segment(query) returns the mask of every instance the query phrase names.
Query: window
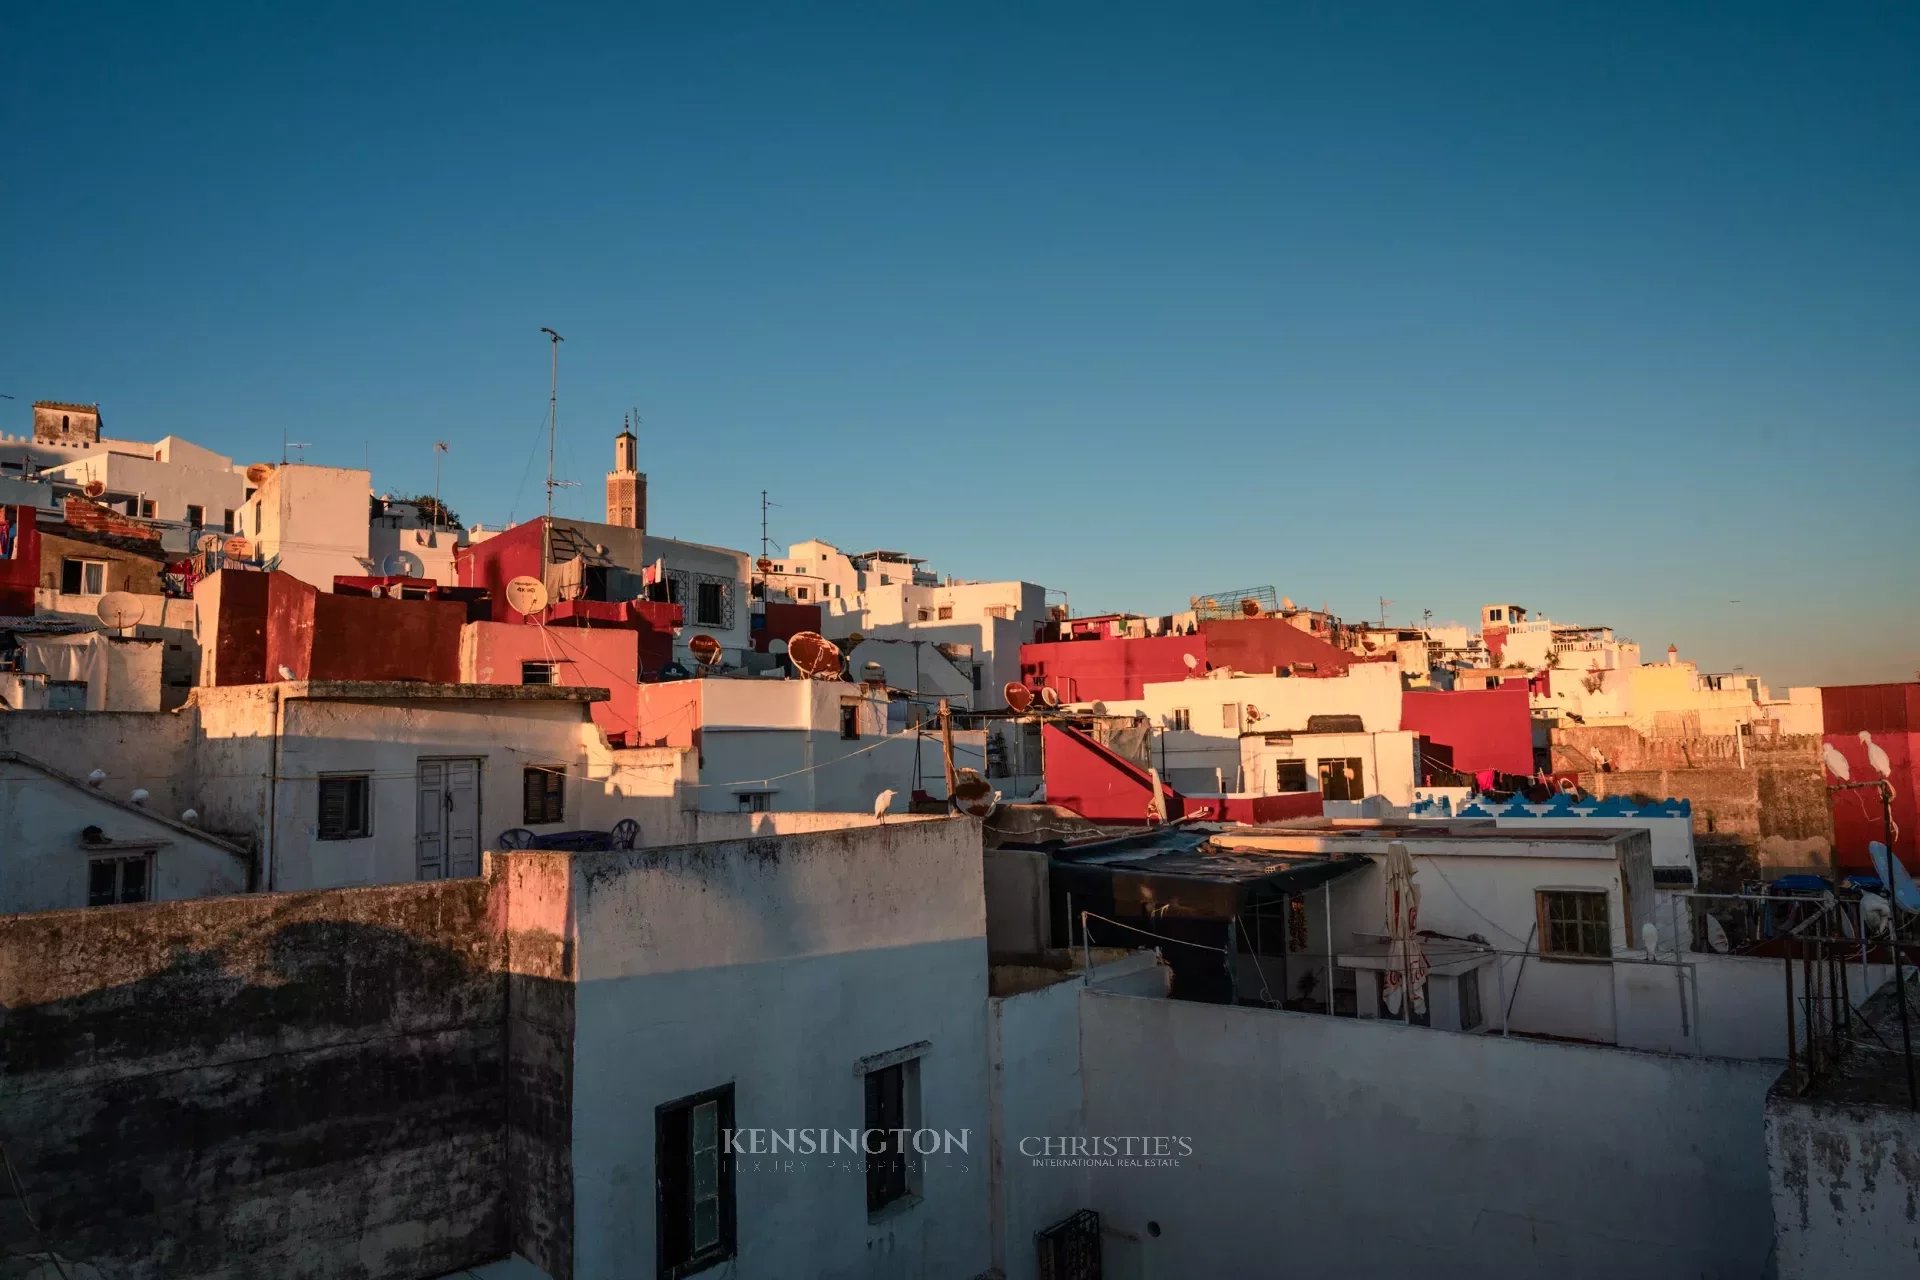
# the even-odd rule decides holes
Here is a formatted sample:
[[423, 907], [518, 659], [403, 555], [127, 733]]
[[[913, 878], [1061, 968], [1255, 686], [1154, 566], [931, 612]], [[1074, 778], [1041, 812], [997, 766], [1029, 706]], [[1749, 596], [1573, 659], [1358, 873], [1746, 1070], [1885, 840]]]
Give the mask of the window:
[[204, 525], [205, 517], [205, 511], [203, 505], [190, 504], [186, 505], [186, 521], [189, 526], [198, 529]]
[[341, 840], [363, 838], [371, 835], [370, 820], [370, 774], [321, 776], [319, 782], [318, 838], [324, 840]]
[[916, 1194], [919, 1179], [909, 1157], [909, 1132], [918, 1126], [919, 1096], [919, 1062], [916, 1057], [869, 1070], [864, 1074], [865, 1102], [867, 1205], [870, 1217]]
[[701, 582], [697, 584], [696, 621], [699, 625], [725, 626], [723, 595], [725, 584], [713, 582]]
[[879, 575], [879, 584], [883, 586], [891, 585], [891, 580], [889, 575], [883, 573]]
[[154, 518], [156, 513], [156, 503], [151, 499], [141, 498], [139, 515], [144, 518]]
[[61, 432], [66, 433], [70, 430], [69, 416], [63, 414], [61, 418]]
[[255, 504], [253, 508], [253, 532], [256, 537], [261, 533], [262, 523], [261, 510], [262, 512], [262, 504]]
[[563, 786], [564, 770], [561, 766], [534, 766], [525, 768], [523, 776], [523, 794], [524, 802], [523, 825], [529, 826], [558, 823], [564, 820]]
[[656, 1107], [655, 1117], [657, 1275], [664, 1280], [677, 1280], [735, 1256], [734, 1166], [726, 1151], [725, 1134], [734, 1128], [734, 1086], [730, 1084]]
[[46, 710], [87, 710], [88, 681], [58, 681], [48, 680]]
[[971, 670], [971, 681], [973, 690], [977, 692], [983, 690], [983, 669], [978, 665], [974, 665]]
[[1175, 708], [1169, 712], [1167, 728], [1184, 731], [1190, 729], [1190, 710], [1186, 708]]
[[523, 661], [521, 665], [521, 683], [525, 685], [552, 685], [557, 683], [557, 663], [549, 661]]
[[1307, 779], [1306, 762], [1302, 760], [1281, 760], [1276, 762], [1276, 793], [1283, 794], [1306, 792], [1310, 790]]
[[152, 854], [139, 854], [131, 856], [94, 858], [88, 864], [88, 906], [96, 906], [144, 902], [148, 900]]
[[237, 532], [237, 527], [234, 510], [226, 509], [224, 516], [224, 532], [231, 534]]
[[924, 622], [930, 620], [930, 611], [924, 607], [917, 609], [917, 621]]
[[938, 618], [941, 620], [950, 620], [953, 616], [953, 607], [950, 605], [943, 605], [938, 607]]
[[1499, 622], [1503, 620], [1504, 615], [1502, 609], [1498, 608], [1490, 608], [1487, 612], [1487, 620], [1490, 622]]
[[102, 595], [106, 588], [107, 565], [104, 561], [70, 558], [63, 558], [62, 563], [62, 592], [71, 595]]
[[1221, 706], [1221, 728], [1238, 731], [1240, 719], [1240, 703], [1226, 703]]
[[809, 589], [803, 585], [795, 589], [795, 595], [797, 599], [803, 601], [809, 599]]
[[762, 791], [737, 793], [738, 812], [766, 812], [770, 809], [771, 793]]
[[996, 605], [986, 607], [985, 615], [990, 618], [996, 618], [1010, 621], [1013, 612], [1009, 606]]
[[1318, 769], [1321, 792], [1324, 800], [1359, 801], [1365, 798], [1364, 772], [1361, 758], [1321, 759]]
[[1481, 1025], [1483, 1018], [1478, 968], [1474, 968], [1461, 975], [1458, 979], [1460, 1030], [1473, 1030]]
[[1540, 953], [1544, 956], [1555, 956], [1606, 959], [1611, 957], [1610, 916], [1607, 894], [1603, 891], [1581, 890], [1538, 890], [1536, 896]]
[[843, 704], [840, 708], [840, 735], [842, 739], [855, 740], [860, 739], [859, 708], [857, 704]]

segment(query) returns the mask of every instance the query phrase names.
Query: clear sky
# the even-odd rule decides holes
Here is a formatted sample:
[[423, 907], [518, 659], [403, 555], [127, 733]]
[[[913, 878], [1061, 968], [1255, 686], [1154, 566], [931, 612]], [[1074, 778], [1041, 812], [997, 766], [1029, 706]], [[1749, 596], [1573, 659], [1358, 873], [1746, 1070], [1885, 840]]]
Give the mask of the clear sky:
[[11, 5], [0, 41], [0, 394], [6, 430], [25, 431], [33, 398], [100, 401], [111, 434], [182, 434], [245, 459], [275, 459], [283, 429], [318, 463], [372, 466], [376, 489], [430, 490], [435, 438], [451, 440], [444, 493], [466, 520], [523, 519], [539, 510], [550, 325], [561, 331], [560, 513], [596, 517], [622, 412], [638, 404], [654, 532], [758, 550], [760, 489], [773, 492], [773, 536], [905, 549], [969, 578], [1024, 577], [1069, 591], [1074, 610], [1173, 611], [1194, 595], [1261, 583], [1347, 615], [1472, 620], [1481, 602], [1509, 599], [1567, 621], [1612, 624], [1644, 645], [1787, 683], [1913, 678], [1920, 653], [1920, 8], [1908, 3], [1774, 4], [910, 5]]

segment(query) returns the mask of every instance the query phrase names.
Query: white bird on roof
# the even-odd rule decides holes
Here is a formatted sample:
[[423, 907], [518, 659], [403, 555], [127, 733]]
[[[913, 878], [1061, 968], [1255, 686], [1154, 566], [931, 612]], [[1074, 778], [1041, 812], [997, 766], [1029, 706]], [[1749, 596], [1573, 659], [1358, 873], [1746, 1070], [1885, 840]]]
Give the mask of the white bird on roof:
[[191, 824], [196, 822], [199, 816], [196, 809], [188, 808], [181, 813], [180, 817], [180, 821], [184, 823]]
[[297, 680], [297, 678], [293, 670], [285, 664], [280, 664], [277, 669], [277, 673], [282, 680], [289, 681]]
[[132, 803], [137, 806], [143, 806], [149, 798], [149, 792], [143, 788], [136, 788], [131, 793], [129, 798]]
[[89, 785], [97, 788], [105, 781], [108, 776], [104, 770], [95, 767], [88, 775], [87, 778]]
[[1885, 936], [1891, 933], [1893, 920], [1891, 905], [1887, 899], [1871, 892], [1861, 891], [1859, 907], [1863, 932], [1869, 936]]
[[876, 796], [873, 812], [876, 819], [884, 819], [896, 795], [894, 789], [885, 789]]
[[1851, 776], [1850, 766], [1844, 755], [1831, 742], [1823, 744], [1822, 753], [1826, 769], [1842, 781], [1849, 781]]
[[1868, 760], [1872, 768], [1883, 777], [1890, 777], [1892, 768], [1889, 755], [1883, 747], [1873, 741], [1871, 731], [1861, 730], [1858, 736], [1861, 742], [1866, 745]]

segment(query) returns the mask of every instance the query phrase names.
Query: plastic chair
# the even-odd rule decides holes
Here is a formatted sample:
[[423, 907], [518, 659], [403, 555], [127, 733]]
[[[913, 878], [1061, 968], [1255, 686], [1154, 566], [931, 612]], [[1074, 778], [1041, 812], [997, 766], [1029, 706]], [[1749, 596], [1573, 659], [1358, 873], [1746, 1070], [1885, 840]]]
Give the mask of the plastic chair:
[[635, 819], [624, 818], [615, 823], [611, 830], [610, 848], [614, 850], [632, 850], [635, 846], [640, 826]]
[[507, 850], [530, 849], [536, 840], [535, 833], [523, 827], [515, 827], [502, 832], [497, 839], [496, 848]]

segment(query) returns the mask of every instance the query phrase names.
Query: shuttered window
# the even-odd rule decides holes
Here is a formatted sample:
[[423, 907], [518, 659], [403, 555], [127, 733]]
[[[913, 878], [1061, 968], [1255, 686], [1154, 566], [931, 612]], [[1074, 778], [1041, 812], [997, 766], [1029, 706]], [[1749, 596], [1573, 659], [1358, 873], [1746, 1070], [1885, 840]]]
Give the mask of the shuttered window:
[[523, 775], [524, 801], [523, 825], [530, 826], [564, 822], [564, 770], [559, 767], [534, 766], [526, 768]]
[[319, 781], [318, 839], [339, 840], [363, 838], [371, 835], [370, 816], [370, 775], [325, 775]]

